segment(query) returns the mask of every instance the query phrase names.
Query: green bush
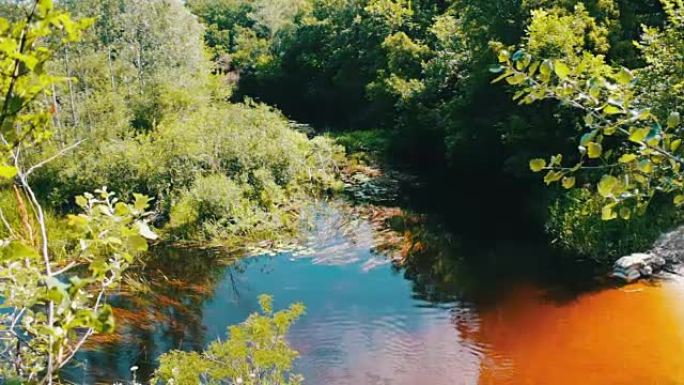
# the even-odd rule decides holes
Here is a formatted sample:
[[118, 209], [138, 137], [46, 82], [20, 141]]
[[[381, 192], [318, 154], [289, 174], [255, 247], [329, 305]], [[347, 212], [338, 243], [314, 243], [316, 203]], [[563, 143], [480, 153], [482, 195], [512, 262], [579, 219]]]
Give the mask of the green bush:
[[263, 236], [285, 226], [283, 222], [277, 220], [277, 210], [268, 210], [259, 206], [259, 201], [250, 199], [254, 187], [249, 184], [240, 184], [222, 174], [212, 174], [198, 177], [191, 188], [180, 193], [178, 201], [171, 209], [168, 229], [171, 236], [176, 239], [207, 240], [229, 240], [233, 235], [256, 237], [258, 233]]
[[651, 202], [649, 209], [641, 215], [636, 215], [628, 220], [618, 219], [611, 221], [602, 221], [600, 213], [603, 206], [599, 200], [591, 198], [591, 194], [582, 190], [575, 190], [556, 200], [550, 207], [550, 214], [546, 225], [548, 233], [553, 237], [553, 242], [567, 252], [589, 258], [600, 263], [608, 264], [620, 257], [632, 253], [649, 249], [658, 236], [672, 228], [683, 220], [681, 212], [672, 208], [670, 199], [662, 197]]
[[150, 132], [121, 138], [95, 139], [84, 143], [77, 152], [60, 158], [35, 175], [42, 194], [54, 206], [68, 208], [73, 204], [68, 200], [79, 191], [91, 190], [99, 186], [107, 186], [125, 197], [137, 191], [155, 197], [160, 223], [170, 220], [171, 232], [177, 240], [193, 240], [224, 239], [230, 236], [261, 233], [286, 226], [291, 223], [291, 209], [306, 196], [319, 193], [335, 185], [337, 164], [343, 157], [343, 150], [329, 139], [323, 138], [308, 139], [305, 135], [294, 130], [280, 113], [263, 105], [231, 104], [217, 102], [208, 106], [197, 107], [191, 111], [181, 111], [163, 120]]
[[261, 312], [251, 314], [246, 321], [238, 325], [230, 326], [228, 340], [212, 342], [204, 352], [185, 352], [174, 350], [160, 356], [160, 365], [150, 384], [242, 384], [247, 385], [268, 384], [297, 385], [303, 383], [303, 376], [293, 372], [293, 363], [299, 354], [290, 346], [285, 337], [292, 324], [304, 314], [305, 308], [301, 303], [292, 304], [288, 309], [273, 312], [272, 297], [261, 294], [259, 301]]

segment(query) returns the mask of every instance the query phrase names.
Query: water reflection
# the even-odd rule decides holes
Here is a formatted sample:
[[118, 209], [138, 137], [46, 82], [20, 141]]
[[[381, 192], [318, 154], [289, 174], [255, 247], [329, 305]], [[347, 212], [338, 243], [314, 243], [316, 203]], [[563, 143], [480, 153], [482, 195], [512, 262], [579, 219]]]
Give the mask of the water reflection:
[[[640, 285], [611, 289], [589, 280], [590, 289], [559, 284], [565, 274], [551, 275], [548, 266], [537, 272], [539, 259], [549, 258], [544, 250], [513, 242], [497, 242], [471, 249], [465, 241], [446, 236], [420, 218], [392, 208], [352, 207], [337, 203], [319, 205], [310, 212], [299, 250], [238, 260], [213, 251], [163, 250], [139, 273], [147, 280], [141, 285], [129, 285], [115, 300], [120, 331], [112, 338], [97, 340], [78, 359], [84, 365], [67, 373], [70, 380], [79, 383], [111, 382], [130, 378], [129, 367], [139, 365], [142, 378], [151, 375], [158, 355], [170, 349], [198, 349], [211, 340], [225, 337], [226, 326], [239, 322], [258, 309], [257, 294], [274, 293], [277, 307], [303, 300], [308, 312], [292, 329], [289, 340], [302, 355], [296, 366], [310, 385], [393, 384], [588, 384], [684, 383], [684, 311], [679, 305], [684, 296], [684, 285], [677, 278], [660, 285]], [[388, 260], [405, 262], [406, 268], [399, 268]], [[552, 266], [552, 271], [563, 272], [563, 267]]]

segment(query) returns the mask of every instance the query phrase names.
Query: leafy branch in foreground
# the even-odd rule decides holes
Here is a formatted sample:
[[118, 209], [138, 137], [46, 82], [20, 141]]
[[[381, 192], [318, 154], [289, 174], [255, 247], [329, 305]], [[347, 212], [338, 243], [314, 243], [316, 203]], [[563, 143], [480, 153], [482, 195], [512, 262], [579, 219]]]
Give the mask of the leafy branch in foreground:
[[602, 217], [605, 221], [620, 217], [626, 220], [635, 213], [643, 213], [656, 192], [672, 194], [676, 206], [684, 205], [684, 175], [681, 170], [683, 162], [681, 145], [683, 139], [680, 112], [675, 110], [662, 112], [660, 106], [649, 104], [650, 98], [644, 93], [634, 72], [624, 67], [614, 68], [605, 63], [604, 57], [585, 51], [580, 56], [540, 60], [532, 56], [524, 46], [513, 53], [511, 48], [495, 43], [500, 63], [489, 70], [500, 74], [493, 82], [505, 81], [517, 90], [513, 98], [521, 104], [531, 104], [542, 100], [553, 99], [583, 114], [581, 133], [578, 138], [578, 152], [570, 163], [564, 162], [561, 153], [547, 159], [532, 159], [529, 164], [532, 172], [546, 171], [544, 181], [548, 185], [559, 181], [566, 190], [577, 187], [576, 173], [581, 170], [587, 171], [588, 181], [579, 188], [592, 190], [603, 202]]
[[60, 371], [92, 334], [111, 331], [114, 325], [111, 308], [106, 304], [106, 294], [120, 282], [123, 272], [147, 246], [147, 239], [157, 238], [146, 223], [149, 199], [141, 195], [136, 196], [133, 204], [123, 203], [104, 188], [77, 198], [76, 202], [83, 212], [68, 218], [73, 243], [60, 258], [49, 239], [46, 214], [29, 182], [29, 177], [32, 172], [78, 144], [69, 145], [55, 155], [41, 160], [41, 143], [51, 136], [51, 120], [56, 106], [50, 104], [48, 96], [54, 85], [65, 79], [48, 74], [45, 67], [60, 45], [78, 40], [81, 32], [93, 21], [86, 19], [74, 22], [67, 13], [55, 10], [51, 0], [37, 0], [17, 4], [24, 17], [12, 23], [0, 17], [0, 166], [0, 188], [8, 195], [12, 194], [16, 203], [12, 217], [20, 220], [11, 223], [0, 209], [0, 308], [0, 382], [12, 380], [52, 384]]
[[302, 304], [297, 303], [284, 310], [273, 313], [272, 296], [260, 295], [259, 300], [262, 312], [251, 314], [244, 323], [229, 327], [229, 338], [225, 341], [215, 341], [202, 353], [173, 351], [160, 356], [160, 365], [151, 384], [161, 383], [181, 385], [190, 384], [233, 384], [256, 385], [264, 384], [283, 385], [297, 385], [303, 382], [302, 376], [291, 372], [294, 360], [299, 354], [289, 346], [285, 336], [292, 324], [301, 317], [305, 309]]

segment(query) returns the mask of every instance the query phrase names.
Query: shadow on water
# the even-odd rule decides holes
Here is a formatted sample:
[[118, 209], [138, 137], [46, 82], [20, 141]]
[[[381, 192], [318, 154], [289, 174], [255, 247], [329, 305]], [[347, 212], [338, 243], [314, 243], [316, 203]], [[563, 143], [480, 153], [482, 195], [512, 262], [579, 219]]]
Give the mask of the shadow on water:
[[[270, 255], [262, 253], [245, 258], [215, 250], [155, 249], [147, 262], [111, 301], [116, 308], [117, 333], [94, 340], [78, 358], [79, 365], [68, 370], [67, 379], [81, 385], [131, 379], [130, 367], [138, 366], [138, 378], [150, 378], [159, 355], [171, 349], [198, 350], [215, 338], [225, 338], [227, 326], [240, 322], [258, 309], [257, 296], [262, 293], [274, 294], [278, 308], [299, 300], [307, 305], [307, 314], [293, 328], [288, 338], [301, 355], [296, 367], [309, 385], [378, 384], [506, 384], [573, 383], [565, 380], [560, 369], [613, 371], [621, 360], [637, 366], [639, 352], [646, 348], [654, 333], [634, 340], [627, 330], [646, 321], [660, 326], [671, 339], [642, 358], [657, 370], [667, 370], [674, 376], [684, 360], [662, 358], [676, 349], [684, 348], [683, 334], [671, 323], [682, 319], [663, 311], [664, 297], [659, 285], [637, 287], [634, 295], [595, 278], [595, 267], [556, 257], [540, 241], [499, 238], [475, 240], [446, 231], [443, 222], [396, 208], [369, 204], [353, 205], [337, 200], [314, 204], [305, 214], [298, 248]], [[651, 315], [629, 321], [624, 320], [636, 306], [648, 307]], [[611, 375], [603, 374], [587, 384], [611, 383]], [[548, 365], [557, 365], [561, 368], [550, 373], [555, 382], [545, 382]], [[545, 340], [557, 345], [544, 349]], [[615, 350], [603, 349], [609, 343]], [[548, 355], [549, 348], [559, 351]]]

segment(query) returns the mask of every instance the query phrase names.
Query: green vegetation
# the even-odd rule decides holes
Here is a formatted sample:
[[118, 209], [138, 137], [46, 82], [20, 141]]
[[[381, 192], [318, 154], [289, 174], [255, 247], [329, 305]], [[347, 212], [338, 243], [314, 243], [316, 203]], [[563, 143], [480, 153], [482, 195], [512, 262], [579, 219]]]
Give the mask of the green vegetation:
[[[288, 229], [294, 224], [299, 201], [335, 185], [335, 162], [342, 158], [342, 150], [324, 138], [309, 140], [273, 109], [252, 103], [231, 104], [225, 99], [230, 92], [219, 76], [213, 75], [201, 41], [202, 28], [179, 1], [123, 2], [116, 7], [110, 2], [63, 2], [57, 7], [51, 0], [38, 0], [3, 5], [4, 18], [0, 18], [0, 167], [0, 296], [4, 310], [0, 316], [0, 382], [51, 384], [59, 381], [59, 372], [68, 365], [92, 335], [113, 332], [116, 323], [108, 299], [121, 284], [126, 272], [158, 237], [150, 224], [168, 225], [163, 233], [167, 239], [180, 241], [220, 241], [238, 236], [248, 241], [256, 233]], [[263, 375], [279, 375], [295, 357], [280, 334], [277, 345], [268, 345], [242, 356], [246, 360], [258, 359], [272, 348], [278, 370]], [[302, 313], [301, 305], [274, 315], [274, 332], [282, 332]], [[270, 312], [270, 301], [263, 299], [264, 311]], [[117, 195], [101, 185], [120, 190]], [[264, 325], [255, 318], [257, 330]]]
[[[0, 378], [17, 382], [42, 383], [52, 384], [60, 370], [69, 363], [79, 349], [92, 334], [113, 331], [114, 321], [111, 308], [106, 302], [106, 297], [121, 281], [126, 270], [148, 246], [147, 240], [157, 238], [147, 223], [149, 198], [136, 194], [134, 203], [128, 205], [103, 188], [94, 195], [87, 193], [75, 199], [81, 213], [67, 216], [67, 223], [51, 219], [43, 208], [29, 182], [31, 174], [53, 158], [41, 158], [41, 147], [51, 137], [50, 122], [52, 112], [48, 103], [39, 102], [40, 97], [64, 78], [50, 74], [46, 69], [54, 51], [64, 44], [77, 40], [84, 29], [92, 22], [88, 19], [74, 20], [66, 13], [54, 9], [52, 1], [37, 1], [29, 4], [14, 23], [0, 17], [0, 93], [3, 99], [0, 119], [0, 186], [4, 200], [0, 207], [3, 237], [0, 243], [0, 296], [4, 310], [0, 316]], [[49, 238], [49, 232], [61, 228], [59, 237]]]
[[[528, 185], [536, 184], [527, 172], [529, 160], [543, 154], [566, 154], [565, 170], [553, 170], [547, 180], [556, 180], [566, 187], [585, 188], [585, 183], [604, 174], [597, 170], [573, 177], [569, 172], [578, 161], [584, 166], [608, 165], [627, 155], [610, 176], [638, 178], [651, 164], [656, 171], [641, 181], [613, 183], [613, 178], [604, 181], [618, 190], [603, 193], [604, 205], [587, 204], [595, 209], [590, 215], [633, 217], [642, 214], [654, 195], [676, 191], [676, 175], [660, 175], [656, 161], [670, 162], [634, 147], [652, 140], [650, 124], [663, 126], [656, 147], [670, 154], [678, 144], [676, 131], [681, 77], [681, 4], [675, 1], [602, 0], [598, 1], [447, 1], [441, 2], [390, 0], [340, 1], [319, 0], [283, 2], [286, 12], [270, 2], [232, 0], [196, 1], [187, 4], [207, 25], [206, 40], [219, 66], [237, 81], [234, 97], [246, 95], [279, 107], [288, 115], [321, 128], [337, 130], [342, 143], [353, 149], [376, 144], [387, 145], [390, 158], [412, 166], [417, 173], [428, 175], [441, 168], [456, 181], [477, 179], [477, 191], [490, 191], [513, 176]], [[555, 238], [572, 228], [581, 233], [594, 232], [589, 221], [570, 223], [575, 199], [596, 199], [586, 194], [576, 194], [570, 199], [556, 199], [563, 191], [536, 191], [532, 199], [526, 188], [491, 201], [478, 201], [495, 213], [512, 206], [537, 207], [536, 201], [552, 201], [546, 226]], [[632, 247], [613, 247], [640, 236], [635, 226], [615, 223], [616, 231], [606, 231], [603, 247], [587, 248], [578, 237], [564, 237], [561, 244], [596, 260], [607, 260]], [[649, 216], [671, 218], [652, 232], [662, 231], [677, 223], [664, 206], [651, 207]], [[639, 131], [631, 149], [616, 139], [619, 135], [604, 139], [613, 130]], [[561, 158], [532, 162], [532, 169], [556, 167]], [[490, 81], [501, 74], [513, 88], [492, 86]], [[561, 99], [561, 106], [541, 101], [531, 109], [526, 102], [550, 98]], [[585, 125], [585, 133], [599, 132], [595, 137], [576, 135], [578, 125]], [[632, 111], [645, 111], [638, 122], [634, 125]], [[667, 178], [662, 184], [651, 185], [653, 178]], [[579, 144], [585, 153], [570, 156]], [[593, 117], [593, 122], [583, 122], [588, 111]], [[648, 241], [627, 244], [642, 248]], [[371, 134], [358, 129], [377, 127]], [[606, 111], [598, 108], [612, 102]], [[373, 138], [388, 138], [381, 144]], [[510, 91], [518, 92], [511, 101]]]
[[195, 384], [199, 378], [205, 383], [231, 383], [255, 385], [266, 384], [296, 385], [302, 383], [303, 378], [291, 372], [294, 360], [298, 354], [286, 343], [285, 336], [292, 324], [305, 312], [303, 304], [293, 304], [287, 309], [273, 313], [272, 298], [263, 294], [259, 298], [262, 314], [253, 313], [244, 323], [229, 327], [229, 338], [225, 341], [213, 342], [203, 353], [174, 351], [164, 354], [160, 359], [160, 367], [151, 383]]
[[[681, 223], [684, 196], [682, 103], [684, 99], [684, 3], [680, 0], [523, 0], [118, 0], [8, 1], [0, 5], [0, 293], [5, 310], [0, 316], [0, 380], [16, 378], [33, 383], [51, 383], [91, 335], [112, 330], [114, 320], [106, 299], [153, 240], [205, 246], [233, 246], [287, 236], [297, 228], [302, 207], [314, 197], [341, 189], [340, 169], [382, 173], [366, 164], [381, 160], [406, 166], [425, 178], [441, 213], [494, 227], [492, 217], [515, 211], [541, 217], [551, 241], [572, 254], [606, 264], [631, 251], [647, 248], [661, 232]], [[213, 344], [203, 353], [172, 352], [163, 357], [157, 376], [160, 381], [221, 383], [239, 378], [244, 383], [299, 383], [299, 376], [289, 376], [295, 354], [282, 336], [303, 311], [301, 305], [273, 314], [269, 298], [262, 298], [263, 313], [230, 330], [230, 340]], [[548, 191], [532, 174], [543, 171]], [[309, 124], [327, 135], [304, 130]], [[509, 239], [516, 230], [502, 225]]]
[[41, 147], [41, 153], [58, 154], [73, 143], [79, 143], [77, 151], [66, 152], [35, 173], [34, 180], [39, 196], [57, 210], [68, 211], [73, 207], [72, 196], [104, 185], [126, 198], [136, 191], [155, 198], [155, 224], [162, 228], [166, 239], [174, 242], [230, 245], [250, 239], [272, 238], [295, 227], [298, 208], [306, 198], [335, 187], [336, 163], [343, 160], [342, 151], [329, 140], [322, 138], [309, 139], [294, 130], [278, 111], [258, 103], [230, 103], [227, 99], [232, 92], [229, 77], [213, 72], [214, 66], [207, 58], [202, 40], [203, 28], [179, 1], [124, 1], [116, 6], [110, 1], [65, 1], [63, 6], [78, 17], [94, 17], [96, 22], [82, 40], [59, 50], [48, 64], [50, 70], [68, 79], [55, 85], [47, 99], [53, 103], [54, 137]]

